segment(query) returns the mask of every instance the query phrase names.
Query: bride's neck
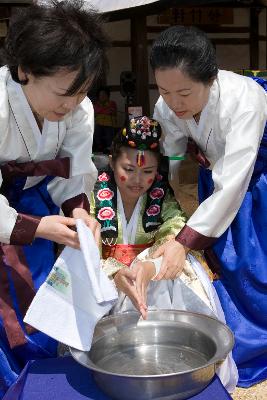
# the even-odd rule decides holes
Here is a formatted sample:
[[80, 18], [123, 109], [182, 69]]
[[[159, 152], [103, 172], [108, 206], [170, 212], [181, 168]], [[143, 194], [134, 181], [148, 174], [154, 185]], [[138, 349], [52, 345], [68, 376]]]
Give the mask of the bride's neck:
[[128, 222], [130, 220], [134, 210], [138, 201], [138, 199], [135, 200], [127, 198], [123, 198], [123, 195], [121, 195], [123, 207], [125, 215], [125, 216]]

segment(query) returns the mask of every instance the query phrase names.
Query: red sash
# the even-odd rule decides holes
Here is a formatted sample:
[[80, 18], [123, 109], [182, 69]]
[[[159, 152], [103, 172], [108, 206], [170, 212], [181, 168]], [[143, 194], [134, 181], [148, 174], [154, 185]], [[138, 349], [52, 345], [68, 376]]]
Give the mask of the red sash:
[[210, 162], [209, 161], [206, 157], [202, 151], [194, 141], [193, 139], [189, 138], [188, 140], [187, 149], [187, 153], [189, 153], [192, 159], [197, 162], [202, 166], [205, 168], [207, 168], [210, 166]]
[[128, 266], [130, 266], [132, 262], [136, 257], [140, 253], [147, 248], [151, 247], [151, 243], [147, 243], [149, 244], [141, 244], [131, 245], [117, 244], [109, 246], [110, 245], [102, 245], [102, 255], [105, 260], [109, 257], [115, 258], [118, 261]]

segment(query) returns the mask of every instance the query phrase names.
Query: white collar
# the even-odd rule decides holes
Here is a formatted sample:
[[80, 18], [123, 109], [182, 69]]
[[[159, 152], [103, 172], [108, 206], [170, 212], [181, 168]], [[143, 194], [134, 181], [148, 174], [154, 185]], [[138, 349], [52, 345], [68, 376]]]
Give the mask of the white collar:
[[141, 203], [143, 196], [139, 198], [133, 212], [129, 222], [127, 223], [126, 217], [120, 192], [118, 188], [117, 189], [117, 207], [121, 217], [122, 230], [123, 244], [135, 244], [136, 233], [137, 229]]

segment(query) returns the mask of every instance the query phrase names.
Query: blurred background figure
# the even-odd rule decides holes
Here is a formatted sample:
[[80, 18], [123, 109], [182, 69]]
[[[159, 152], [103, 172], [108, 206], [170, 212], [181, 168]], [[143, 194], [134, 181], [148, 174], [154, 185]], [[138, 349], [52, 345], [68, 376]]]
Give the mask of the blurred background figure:
[[114, 100], [110, 100], [110, 89], [107, 87], [100, 87], [97, 92], [97, 98], [94, 104], [95, 118], [95, 127], [93, 143], [93, 151], [98, 152], [109, 153], [110, 146], [114, 137], [117, 123], [117, 106]]

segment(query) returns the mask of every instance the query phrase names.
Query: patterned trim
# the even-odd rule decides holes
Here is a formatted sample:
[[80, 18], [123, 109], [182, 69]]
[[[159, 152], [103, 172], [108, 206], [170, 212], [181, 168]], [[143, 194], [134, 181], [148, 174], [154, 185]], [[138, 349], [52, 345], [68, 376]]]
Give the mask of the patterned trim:
[[41, 218], [42, 217], [40, 217], [19, 213], [15, 224], [10, 237], [10, 244], [15, 245], [21, 245], [30, 244], [33, 242], [36, 230], [40, 222]]
[[208, 237], [199, 233], [187, 225], [185, 225], [176, 237], [175, 240], [177, 241], [188, 248], [196, 250], [201, 250], [209, 247], [216, 242], [218, 238]]
[[87, 211], [89, 215], [90, 211], [90, 205], [87, 197], [85, 193], [82, 193], [65, 201], [61, 206], [61, 208], [65, 216], [70, 216], [72, 212], [75, 208], [81, 208]]
[[116, 186], [113, 175], [111, 171], [101, 171], [96, 182], [94, 187], [95, 207], [95, 216], [101, 226], [101, 235], [103, 239], [108, 238], [117, 238], [118, 236], [117, 206], [117, 191]]
[[169, 185], [167, 181], [163, 179], [163, 176], [158, 174], [147, 195], [147, 199], [145, 209], [143, 216], [143, 226], [145, 233], [150, 232], [156, 230], [163, 222], [161, 215], [162, 207], [166, 194]]

